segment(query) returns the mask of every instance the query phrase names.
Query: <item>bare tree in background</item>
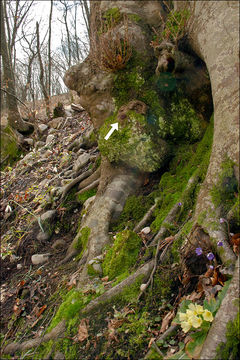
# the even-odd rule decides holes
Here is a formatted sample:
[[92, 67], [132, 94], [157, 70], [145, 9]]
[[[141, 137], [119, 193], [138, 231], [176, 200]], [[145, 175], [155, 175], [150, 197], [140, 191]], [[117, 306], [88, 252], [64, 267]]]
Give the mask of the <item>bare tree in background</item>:
[[51, 95], [51, 71], [52, 67], [51, 52], [51, 38], [52, 22], [52, 18], [53, 4], [53, 0], [51, 0], [50, 14], [49, 17], [49, 30], [48, 47], [48, 93], [50, 97]]
[[50, 114], [50, 103], [49, 94], [47, 90], [47, 87], [44, 80], [44, 69], [41, 52], [40, 49], [41, 48], [40, 43], [39, 27], [39, 23], [37, 22], [36, 21], [36, 26], [37, 44], [37, 52], [40, 69], [40, 73], [39, 78], [40, 83], [42, 92], [43, 93], [46, 106], [46, 114], [49, 118]]
[[26, 122], [22, 119], [18, 109], [17, 97], [16, 96], [14, 77], [9, 49], [6, 36], [5, 27], [5, 21], [3, 9], [3, 2], [0, 3], [1, 9], [0, 19], [1, 25], [1, 52], [3, 67], [3, 71], [4, 89], [3, 89], [6, 93], [6, 97], [8, 112], [8, 123], [10, 127], [22, 133], [28, 133], [33, 131], [33, 127], [32, 124]]

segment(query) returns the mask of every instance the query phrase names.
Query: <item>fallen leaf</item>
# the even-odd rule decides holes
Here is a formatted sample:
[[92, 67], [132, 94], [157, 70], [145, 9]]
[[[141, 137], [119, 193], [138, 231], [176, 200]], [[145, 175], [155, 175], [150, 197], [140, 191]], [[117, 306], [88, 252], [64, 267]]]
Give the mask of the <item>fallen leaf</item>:
[[107, 282], [109, 278], [109, 276], [106, 276], [101, 279], [103, 283], [104, 282]]
[[82, 342], [87, 339], [89, 335], [88, 334], [88, 327], [87, 329], [88, 324], [88, 320], [86, 319], [82, 319], [79, 326], [78, 330], [77, 339], [80, 342]]
[[44, 312], [47, 307], [47, 305], [43, 305], [40, 309], [38, 313], [37, 312], [37, 317], [41, 317], [39, 316]]
[[149, 342], [148, 347], [149, 349], [152, 345], [152, 343], [157, 339], [155, 338], [151, 338]]
[[174, 315], [174, 310], [172, 310], [166, 314], [162, 321], [161, 330], [160, 328], [160, 333], [161, 333], [165, 332], [168, 327], [169, 324], [172, 319], [173, 319]]

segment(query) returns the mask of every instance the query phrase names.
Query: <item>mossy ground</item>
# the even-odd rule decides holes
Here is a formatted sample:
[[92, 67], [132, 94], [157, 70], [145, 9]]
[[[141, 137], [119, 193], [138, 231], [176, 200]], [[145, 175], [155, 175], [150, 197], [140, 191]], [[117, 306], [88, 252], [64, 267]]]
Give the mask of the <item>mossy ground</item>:
[[1, 161], [5, 160], [3, 163], [1, 162], [1, 169], [5, 169], [3, 168], [7, 166], [5, 165], [13, 165], [16, 161], [20, 159], [20, 157], [23, 153], [18, 145], [13, 133], [10, 127], [6, 127], [3, 131], [1, 128], [0, 142], [1, 154]]

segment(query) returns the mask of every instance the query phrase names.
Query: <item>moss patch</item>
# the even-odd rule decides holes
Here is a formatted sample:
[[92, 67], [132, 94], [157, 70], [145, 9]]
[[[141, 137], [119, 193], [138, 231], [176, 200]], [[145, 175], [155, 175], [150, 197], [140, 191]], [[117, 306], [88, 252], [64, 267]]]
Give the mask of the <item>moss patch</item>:
[[[176, 151], [176, 154], [169, 164], [169, 171], [164, 173], [160, 181], [157, 195], [159, 198], [158, 206], [155, 212], [155, 219], [151, 226], [154, 231], [157, 231], [160, 227], [164, 219], [167, 215], [175, 203], [179, 202], [183, 203], [180, 207], [177, 220], [181, 222], [185, 219], [187, 214], [190, 209], [193, 209], [200, 185], [204, 179], [207, 171], [211, 150], [213, 131], [213, 116], [211, 122], [206, 131], [202, 140], [196, 145], [189, 145], [183, 144], [178, 147]], [[182, 193], [186, 187], [188, 181], [193, 174], [199, 177], [198, 183], [192, 185], [189, 189], [185, 199], [182, 198]]]
[[77, 199], [79, 203], [84, 204], [85, 201], [89, 198], [96, 195], [97, 190], [95, 189], [91, 189], [84, 192], [85, 193], [79, 194], [77, 195]]
[[20, 157], [22, 153], [22, 152], [18, 146], [17, 142], [12, 131], [10, 127], [7, 127], [3, 130], [1, 130], [0, 139], [1, 157], [1, 161], [5, 160], [1, 165], [1, 169], [3, 169], [7, 164], [9, 165], [13, 165]]
[[216, 207], [218, 207], [221, 205], [225, 212], [229, 211], [234, 204], [236, 200], [234, 193], [238, 193], [238, 185], [237, 180], [234, 173], [234, 162], [230, 159], [227, 156], [221, 165], [221, 169], [219, 173], [217, 184], [213, 188], [211, 192], [212, 199]]
[[233, 321], [229, 321], [227, 325], [226, 338], [226, 343], [222, 343], [218, 345], [217, 350], [217, 354], [215, 358], [216, 360], [220, 360], [236, 359], [240, 358], [240, 348], [239, 350], [240, 335], [239, 331], [240, 327], [240, 315], [239, 310], [236, 316], [236, 317]]
[[108, 275], [110, 280], [124, 273], [128, 273], [131, 267], [136, 263], [141, 245], [142, 241], [137, 234], [129, 230], [124, 230], [116, 235], [116, 238], [112, 248], [109, 249], [105, 257], [103, 264], [103, 271], [104, 275]]
[[75, 246], [76, 249], [81, 251], [81, 255], [83, 252], [86, 248], [91, 231], [92, 230], [88, 227], [84, 227], [80, 230], [80, 234], [77, 242]]

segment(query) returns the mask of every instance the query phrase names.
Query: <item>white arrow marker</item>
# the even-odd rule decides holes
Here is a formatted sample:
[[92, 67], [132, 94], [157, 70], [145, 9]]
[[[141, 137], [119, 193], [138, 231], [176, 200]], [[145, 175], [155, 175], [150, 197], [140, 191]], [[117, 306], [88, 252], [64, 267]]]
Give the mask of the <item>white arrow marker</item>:
[[111, 128], [112, 127], [108, 133], [105, 137], [105, 140], [108, 140], [110, 136], [111, 136], [114, 131], [114, 130], [118, 130], [118, 123], [113, 123], [115, 124], [111, 124]]

